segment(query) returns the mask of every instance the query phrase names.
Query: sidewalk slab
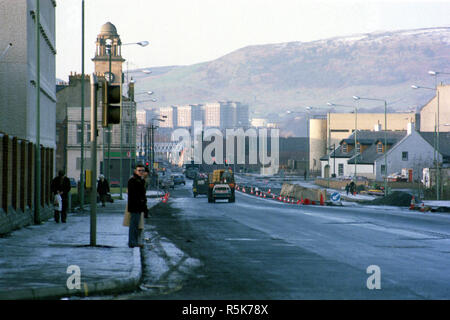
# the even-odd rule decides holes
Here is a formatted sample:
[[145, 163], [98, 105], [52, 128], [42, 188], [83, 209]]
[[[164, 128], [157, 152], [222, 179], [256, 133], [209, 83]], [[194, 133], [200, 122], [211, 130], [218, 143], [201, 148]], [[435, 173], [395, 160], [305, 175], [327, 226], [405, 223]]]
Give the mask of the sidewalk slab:
[[[97, 206], [97, 238], [95, 247], [90, 247], [90, 217], [89, 206], [85, 207], [85, 213], [69, 213], [66, 224], [56, 223], [51, 219], [40, 225], [34, 225], [15, 231], [9, 235], [0, 239], [0, 299], [12, 300], [17, 299], [48, 299], [76, 295], [87, 295], [109, 293], [116, 291], [132, 290], [138, 286], [142, 273], [140, 248], [128, 248], [128, 227], [122, 226], [126, 200], [117, 200], [112, 203], [108, 203], [105, 208]], [[69, 266], [79, 266], [81, 281], [81, 288], [69, 290], [67, 286], [68, 279], [72, 276], [72, 272], [67, 273]], [[156, 199], [149, 199], [149, 208], [157, 203]]]

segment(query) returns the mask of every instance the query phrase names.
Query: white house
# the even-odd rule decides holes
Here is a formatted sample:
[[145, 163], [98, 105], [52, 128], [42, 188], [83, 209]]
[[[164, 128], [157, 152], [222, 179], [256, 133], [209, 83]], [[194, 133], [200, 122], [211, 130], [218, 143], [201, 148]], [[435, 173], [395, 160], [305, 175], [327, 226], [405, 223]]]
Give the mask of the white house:
[[[401, 173], [404, 168], [408, 173], [408, 178], [412, 178], [414, 180], [418, 180], [422, 179], [423, 168], [433, 167], [434, 159], [434, 146], [424, 137], [430, 134], [432, 135], [435, 133], [429, 133], [419, 132], [414, 129], [414, 124], [410, 123], [408, 127], [407, 135], [390, 149], [388, 151], [386, 155], [387, 164], [389, 173], [393, 173], [397, 172]], [[375, 159], [376, 180], [383, 180], [382, 173], [384, 170], [385, 160], [383, 155]], [[440, 153], [436, 155], [440, 163], [443, 159], [443, 155]], [[444, 137], [441, 133], [441, 139]]]
[[[356, 149], [355, 146], [355, 132], [347, 138], [342, 140], [336, 150], [321, 158], [321, 171], [324, 178], [334, 174], [338, 177], [349, 176], [363, 176], [373, 180], [377, 176], [376, 171], [375, 160], [384, 155], [385, 131], [378, 131], [358, 130], [356, 133]], [[388, 151], [406, 135], [406, 131], [386, 131], [387, 145]], [[388, 172], [390, 172], [389, 165]]]

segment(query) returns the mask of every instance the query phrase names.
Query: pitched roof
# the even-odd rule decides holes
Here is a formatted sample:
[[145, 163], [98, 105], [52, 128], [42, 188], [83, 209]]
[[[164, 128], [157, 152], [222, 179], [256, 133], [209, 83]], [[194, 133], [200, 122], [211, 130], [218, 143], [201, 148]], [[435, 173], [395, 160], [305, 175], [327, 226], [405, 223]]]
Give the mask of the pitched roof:
[[[385, 140], [385, 131], [380, 131], [358, 130], [356, 133], [357, 142], [363, 145], [370, 145], [361, 154], [357, 155], [357, 164], [373, 164], [374, 162], [380, 155], [377, 151], [377, 147], [376, 143], [380, 140], [383, 144]], [[340, 143], [340, 146], [336, 149], [336, 153], [335, 155], [331, 152], [320, 159], [326, 161], [331, 155], [331, 158], [349, 158], [348, 163], [350, 164], [354, 163], [355, 157], [355, 147], [349, 152], [342, 152], [342, 146], [344, 141], [350, 145], [354, 145], [354, 131], [347, 139], [343, 139]], [[407, 132], [405, 131], [386, 131], [387, 144], [394, 145], [399, 141], [406, 136]]]
[[[444, 158], [444, 160], [450, 161], [450, 132], [440, 132], [439, 135], [439, 151]], [[419, 132], [420, 135], [432, 146], [434, 146], [435, 138], [435, 132]]]

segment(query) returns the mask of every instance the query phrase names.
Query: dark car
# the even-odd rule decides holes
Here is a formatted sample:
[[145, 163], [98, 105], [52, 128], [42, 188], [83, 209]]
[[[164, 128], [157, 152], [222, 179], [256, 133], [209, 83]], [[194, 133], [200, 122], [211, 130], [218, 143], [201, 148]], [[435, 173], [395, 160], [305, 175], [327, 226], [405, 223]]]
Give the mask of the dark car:
[[174, 184], [177, 185], [183, 184], [184, 185], [186, 184], [184, 176], [180, 174], [174, 174], [176, 175], [172, 175]]

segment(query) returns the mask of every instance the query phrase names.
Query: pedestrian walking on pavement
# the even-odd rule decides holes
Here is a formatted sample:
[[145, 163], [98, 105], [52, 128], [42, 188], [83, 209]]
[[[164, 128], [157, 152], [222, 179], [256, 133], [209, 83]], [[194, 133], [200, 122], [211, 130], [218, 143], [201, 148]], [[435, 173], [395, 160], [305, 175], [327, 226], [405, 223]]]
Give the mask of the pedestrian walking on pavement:
[[97, 192], [99, 195], [100, 200], [102, 203], [102, 207], [105, 207], [105, 204], [107, 196], [110, 191], [109, 183], [108, 182], [105, 178], [104, 175], [100, 175], [100, 178], [97, 185]]
[[[67, 216], [68, 202], [68, 196], [70, 192], [71, 188], [70, 180], [65, 175], [64, 171], [60, 170], [58, 173], [58, 176], [53, 179], [51, 183], [51, 191], [54, 195], [58, 194], [61, 196], [62, 202], [61, 217], [61, 221], [62, 223], [66, 223]], [[59, 218], [58, 221], [56, 222], [59, 222]], [[56, 216], [55, 219], [56, 221]]]
[[54, 197], [54, 218], [56, 223], [59, 223], [60, 217], [62, 210], [62, 199], [60, 193], [61, 192], [57, 192]]
[[345, 189], [347, 197], [349, 192], [350, 188], [350, 185], [348, 184], [346, 184]]
[[141, 232], [139, 227], [141, 216], [148, 212], [145, 186], [145, 182], [143, 178], [145, 173], [145, 166], [142, 164], [137, 164], [134, 171], [133, 176], [129, 179], [128, 184], [128, 211], [130, 212], [129, 239], [128, 243], [129, 247], [144, 247], [141, 243]]

